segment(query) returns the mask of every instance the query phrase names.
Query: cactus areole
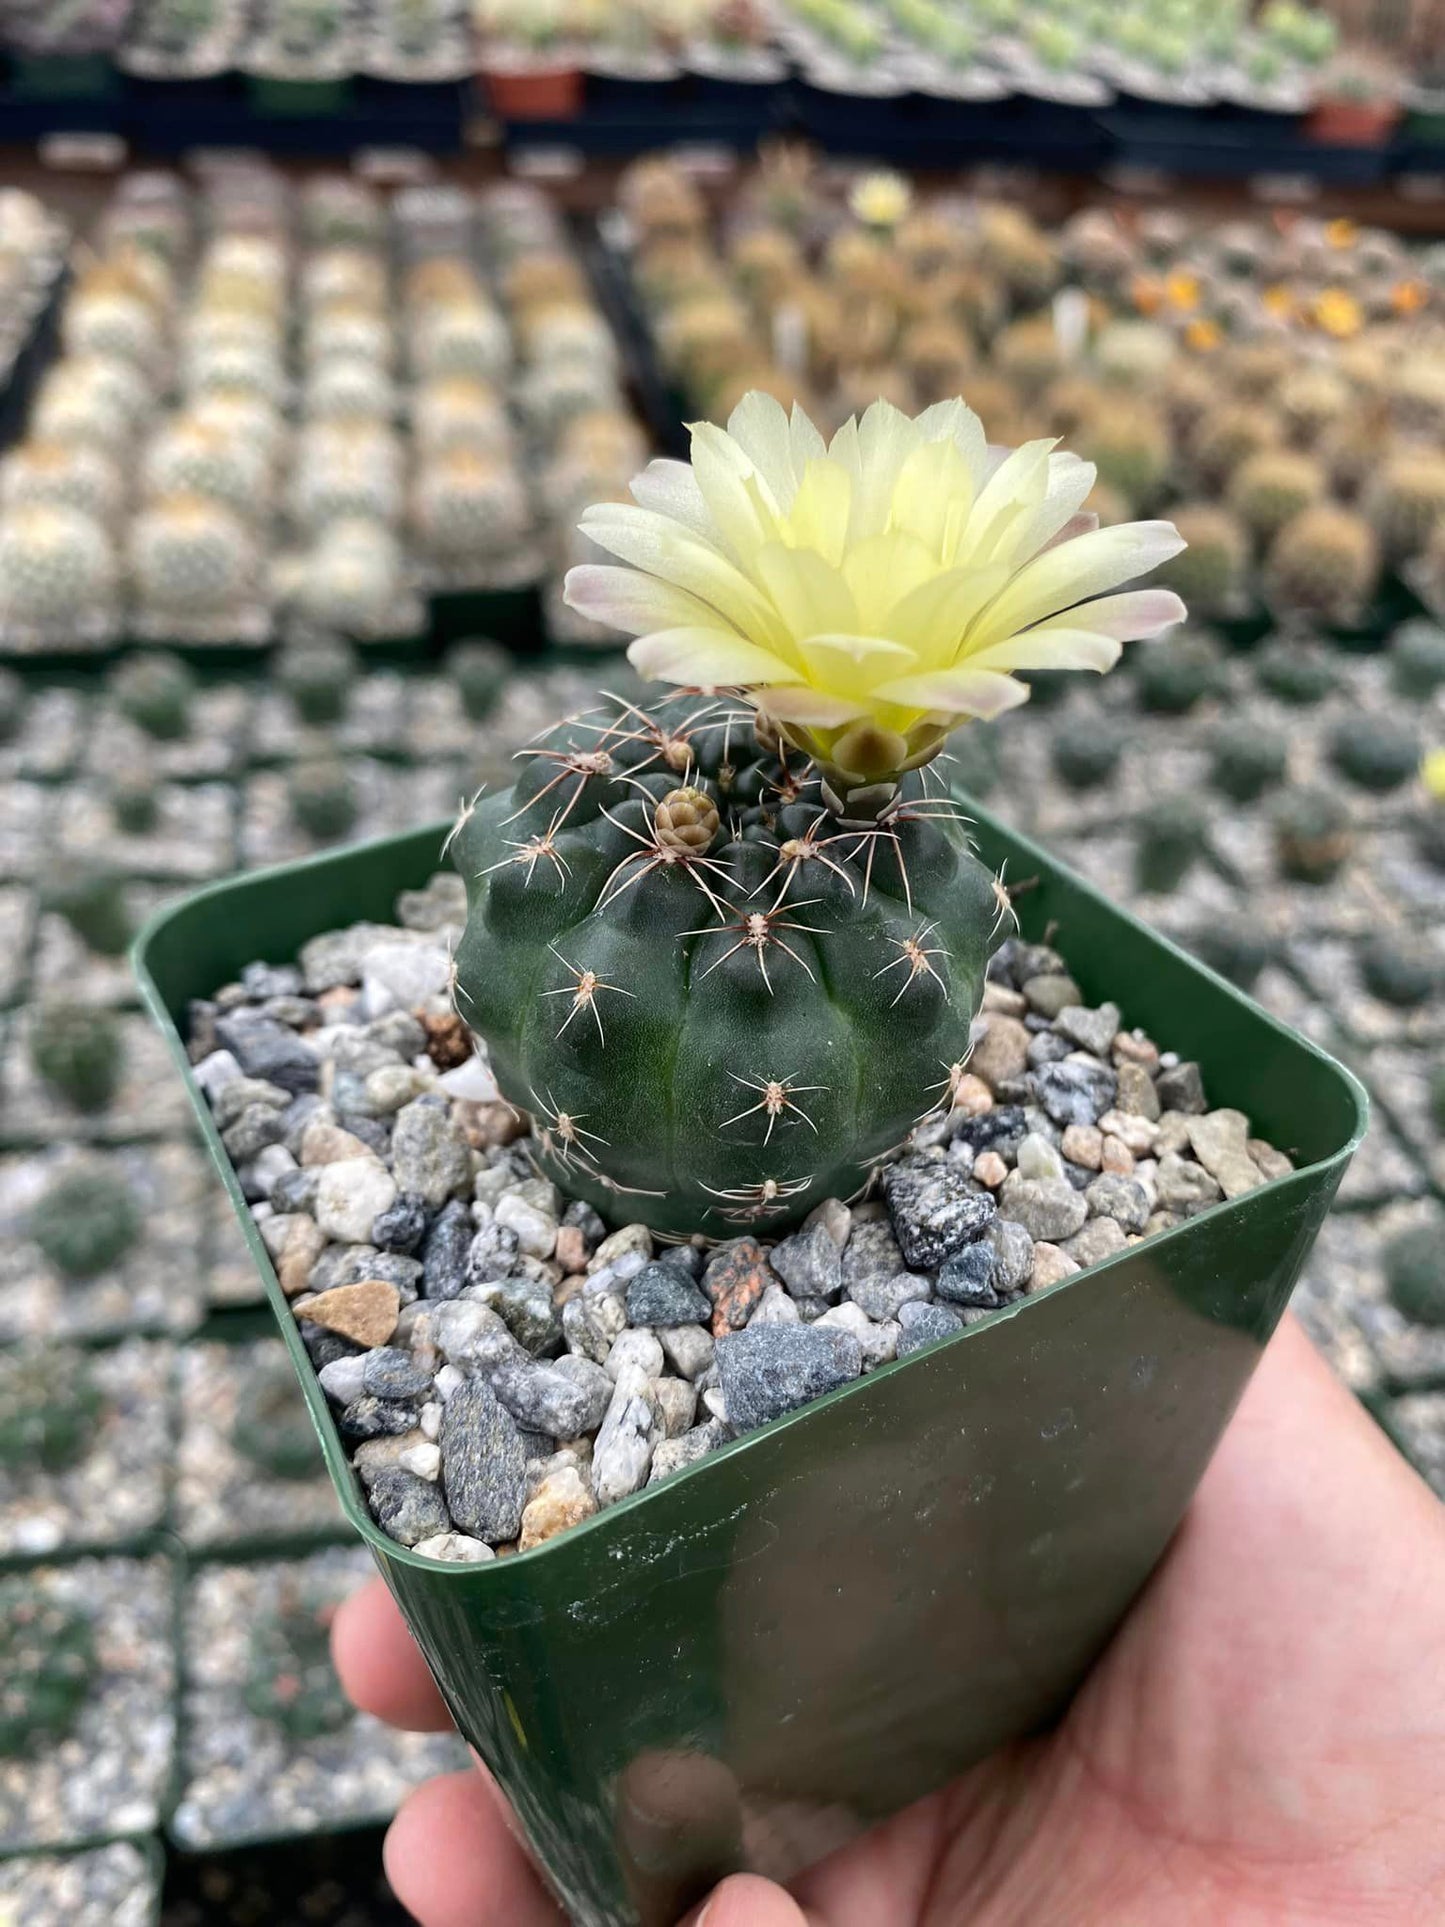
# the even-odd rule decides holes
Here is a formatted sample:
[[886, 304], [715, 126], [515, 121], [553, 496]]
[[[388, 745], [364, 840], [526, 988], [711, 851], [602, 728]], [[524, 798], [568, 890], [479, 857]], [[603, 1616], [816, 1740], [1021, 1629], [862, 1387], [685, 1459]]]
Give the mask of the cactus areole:
[[592, 511], [583, 529], [635, 567], [574, 569], [568, 598], [585, 613], [642, 632], [631, 657], [642, 672], [683, 686], [642, 707], [613, 700], [556, 728], [521, 753], [515, 787], [466, 807], [449, 843], [470, 907], [454, 975], [457, 1011], [485, 1042], [501, 1094], [534, 1117], [549, 1175], [615, 1221], [637, 1220], [675, 1238], [784, 1227], [830, 1196], [854, 1197], [922, 1119], [955, 1103], [990, 954], [1013, 923], [1007, 888], [971, 851], [966, 808], [933, 760], [960, 721], [997, 714], [1027, 697], [1011, 668], [1110, 667], [1125, 639], [1157, 633], [1184, 613], [1165, 591], [1095, 597], [1178, 550], [1167, 523], [1097, 531], [1078, 511], [1095, 472], [1048, 442], [992, 451], [962, 402], [910, 419], [880, 403], [827, 444], [803, 415], [750, 395], [722, 429], [695, 428], [692, 465], [655, 462], [632, 487], [638, 504]]

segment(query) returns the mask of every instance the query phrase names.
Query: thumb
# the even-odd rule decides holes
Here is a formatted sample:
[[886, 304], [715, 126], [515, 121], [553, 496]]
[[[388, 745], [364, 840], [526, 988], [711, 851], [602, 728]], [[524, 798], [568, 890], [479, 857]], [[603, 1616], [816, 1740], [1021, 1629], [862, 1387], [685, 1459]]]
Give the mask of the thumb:
[[757, 1875], [741, 1874], [729, 1877], [720, 1884], [699, 1911], [688, 1916], [682, 1927], [819, 1927], [783, 1889]]

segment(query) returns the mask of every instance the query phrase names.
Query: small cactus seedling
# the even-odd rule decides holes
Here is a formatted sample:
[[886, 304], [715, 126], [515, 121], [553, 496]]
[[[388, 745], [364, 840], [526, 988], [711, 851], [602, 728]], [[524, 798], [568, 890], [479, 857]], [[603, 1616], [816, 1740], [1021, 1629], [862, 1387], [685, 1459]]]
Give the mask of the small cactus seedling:
[[1338, 674], [1328, 652], [1318, 645], [1285, 636], [1277, 636], [1259, 650], [1254, 660], [1255, 677], [1261, 689], [1278, 700], [1297, 707], [1310, 707], [1324, 700], [1338, 686]]
[[511, 662], [507, 652], [495, 643], [480, 639], [459, 642], [447, 656], [447, 667], [456, 685], [468, 718], [478, 722], [485, 720], [495, 707], [510, 674]]
[[276, 1605], [260, 1614], [252, 1630], [244, 1698], [250, 1713], [279, 1727], [289, 1741], [303, 1743], [340, 1730], [354, 1715], [335, 1673], [330, 1654], [330, 1625], [335, 1608], [308, 1586], [290, 1583]]
[[1284, 525], [1272, 543], [1264, 570], [1267, 599], [1279, 616], [1315, 617], [1344, 626], [1358, 620], [1376, 588], [1380, 564], [1378, 544], [1370, 526], [1362, 517], [1330, 505], [1311, 507]]
[[1256, 540], [1266, 544], [1294, 517], [1321, 501], [1325, 491], [1325, 478], [1318, 465], [1309, 455], [1289, 450], [1267, 449], [1249, 458], [1232, 474], [1228, 493], [1229, 504]]
[[276, 679], [287, 694], [300, 720], [310, 726], [321, 726], [339, 721], [345, 713], [358, 668], [355, 652], [340, 640], [315, 640], [290, 646], [282, 655], [276, 667]]
[[127, 949], [134, 931], [121, 878], [109, 868], [80, 859], [62, 861], [52, 865], [40, 884], [39, 895], [42, 910], [62, 916], [87, 946], [102, 956], [119, 956]]
[[259, 592], [260, 571], [255, 542], [241, 519], [219, 502], [194, 495], [162, 497], [133, 520], [129, 542], [130, 565], [141, 600], [150, 609], [178, 622], [218, 620], [230, 615]]
[[1364, 504], [1388, 561], [1399, 562], [1422, 552], [1445, 517], [1445, 455], [1429, 447], [1403, 449], [1386, 462], [1374, 476], [1365, 489]]
[[159, 818], [159, 795], [153, 771], [141, 760], [127, 762], [114, 771], [108, 781], [108, 798], [116, 826], [127, 835], [144, 835], [154, 830]]
[[1054, 734], [1050, 746], [1051, 763], [1055, 774], [1070, 790], [1083, 793], [1107, 784], [1116, 772], [1127, 738], [1124, 730], [1106, 719], [1091, 717], [1086, 727], [1076, 721], [1066, 724]]
[[1358, 953], [1358, 964], [1361, 981], [1373, 996], [1396, 1008], [1404, 1010], [1416, 1009], [1430, 1001], [1440, 988], [1441, 974], [1437, 954], [1426, 939], [1401, 933], [1377, 931], [1363, 942]]
[[157, 741], [177, 741], [189, 732], [195, 685], [194, 675], [180, 658], [166, 653], [154, 652], [128, 658], [111, 677], [111, 692], [117, 707], [125, 716]]
[[0, 1468], [13, 1477], [37, 1469], [50, 1474], [62, 1472], [79, 1463], [91, 1449], [107, 1406], [85, 1352], [39, 1348], [0, 1354]]
[[35, 1006], [27, 1037], [30, 1060], [37, 1074], [76, 1108], [88, 1112], [102, 1111], [110, 1104], [120, 1081], [124, 1059], [120, 1028], [113, 1014], [99, 1007], [54, 1001]]
[[291, 1481], [312, 1478], [323, 1466], [317, 1437], [290, 1362], [282, 1357], [260, 1366], [243, 1389], [231, 1433], [232, 1444], [240, 1454], [276, 1478]]
[[1238, 804], [1253, 802], [1284, 779], [1287, 766], [1287, 744], [1269, 725], [1244, 720], [1231, 722], [1218, 728], [1213, 738], [1210, 780], [1215, 788]]
[[1222, 670], [1215, 647], [1203, 634], [1185, 633], [1158, 648], [1139, 652], [1135, 659], [1135, 684], [1140, 707], [1149, 713], [1174, 716], [1184, 715], [1221, 688]]
[[89, 1615], [49, 1596], [43, 1582], [23, 1575], [0, 1581], [0, 1759], [34, 1759], [38, 1753], [64, 1739], [73, 1727], [97, 1670], [98, 1658]]
[[1137, 826], [1135, 849], [1135, 880], [1139, 891], [1152, 894], [1170, 894], [1179, 888], [1204, 854], [1207, 844], [1207, 821], [1204, 810], [1194, 797], [1176, 795], [1163, 798]]
[[1389, 1295], [1398, 1309], [1413, 1322], [1432, 1327], [1445, 1327], [1445, 1222], [1436, 1213], [1431, 1221], [1420, 1223], [1397, 1235], [1385, 1249], [1384, 1266]]
[[428, 462], [417, 479], [412, 516], [415, 536], [428, 555], [452, 567], [476, 560], [486, 566], [511, 556], [529, 533], [530, 511], [526, 493], [513, 467], [505, 460], [459, 449]]
[[69, 1278], [86, 1279], [115, 1265], [132, 1249], [141, 1231], [141, 1216], [133, 1191], [121, 1172], [108, 1164], [86, 1162], [65, 1171], [56, 1178], [33, 1207], [29, 1228], [31, 1237], [54, 1266]]
[[1332, 791], [1316, 787], [1303, 787], [1284, 792], [1275, 808], [1274, 829], [1277, 856], [1282, 873], [1291, 880], [1318, 885], [1332, 881], [1351, 855], [1354, 841], [1347, 810]]
[[1406, 622], [1394, 634], [1389, 647], [1389, 664], [1392, 684], [1398, 694], [1408, 699], [1426, 700], [1445, 685], [1445, 629], [1424, 619]]
[[[468, 923], [456, 957], [457, 1012], [482, 1036], [501, 1093], [535, 1114], [543, 1169], [602, 1211], [670, 1234], [728, 1236], [736, 1226], [780, 1226], [829, 1196], [855, 1195], [916, 1122], [947, 1102], [965, 1063], [988, 958], [1012, 923], [1011, 899], [999, 878], [977, 860], [961, 804], [929, 765], [964, 719], [990, 720], [1027, 693], [1010, 668], [1048, 671], [1112, 665], [1120, 643], [1177, 622], [1181, 605], [1159, 590], [1079, 601], [1072, 563], [1117, 585], [1178, 547], [1172, 528], [1152, 523], [1086, 533], [1046, 548], [1076, 512], [1094, 479], [1088, 466], [1041, 441], [1011, 458], [991, 496], [982, 484], [990, 460], [982, 424], [960, 401], [935, 405], [913, 421], [883, 402], [843, 427], [830, 446], [803, 414], [757, 393], [738, 404], [726, 429], [693, 429], [693, 471], [663, 463], [631, 485], [637, 504], [605, 503], [587, 511], [581, 531], [633, 569], [586, 564], [568, 575], [567, 601], [580, 615], [632, 630], [635, 669], [682, 686], [682, 693], [574, 718], [533, 743], [511, 792], [476, 800], [455, 825], [451, 858], [468, 886]], [[996, 577], [962, 561], [985, 522], [1000, 531]], [[967, 592], [957, 608], [924, 618], [934, 596]], [[1042, 522], [1022, 508], [1037, 490], [1052, 501]], [[906, 592], [892, 573], [906, 551], [913, 574]]]
[[1419, 729], [1403, 718], [1381, 712], [1364, 712], [1345, 718], [1332, 733], [1329, 743], [1330, 759], [1336, 769], [1359, 787], [1376, 794], [1387, 794], [1409, 783], [1419, 770], [1423, 749]]
[[115, 561], [110, 541], [100, 522], [78, 510], [56, 504], [15, 507], [0, 520], [0, 616], [23, 625], [52, 626], [91, 618], [107, 606], [115, 586]]
[[344, 764], [328, 757], [296, 764], [287, 779], [287, 796], [292, 817], [298, 828], [318, 843], [333, 841], [347, 834], [355, 823], [360, 807], [354, 782]]

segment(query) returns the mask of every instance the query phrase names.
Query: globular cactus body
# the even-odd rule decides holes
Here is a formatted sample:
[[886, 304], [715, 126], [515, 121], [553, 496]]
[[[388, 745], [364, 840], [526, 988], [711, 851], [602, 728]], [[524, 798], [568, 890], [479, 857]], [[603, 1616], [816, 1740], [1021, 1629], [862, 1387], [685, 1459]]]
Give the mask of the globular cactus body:
[[966, 1062], [987, 959], [1011, 919], [1006, 894], [972, 853], [955, 805], [910, 773], [890, 800], [855, 793], [834, 813], [817, 776], [758, 740], [748, 716], [727, 702], [674, 696], [651, 710], [563, 724], [532, 753], [513, 791], [468, 808], [454, 832], [451, 858], [467, 883], [470, 920], [457, 956], [457, 1010], [484, 1039], [503, 1095], [536, 1115], [546, 1166], [566, 1189], [615, 1217], [644, 1220], [662, 1233], [728, 1236], [740, 1225], [783, 1225], [829, 1196], [850, 1196], [943, 1094]]
[[97, 1666], [95, 1637], [87, 1614], [48, 1596], [44, 1584], [21, 1574], [0, 1584], [0, 1759], [33, 1760], [40, 1749], [53, 1745], [69, 1732], [83, 1704]]

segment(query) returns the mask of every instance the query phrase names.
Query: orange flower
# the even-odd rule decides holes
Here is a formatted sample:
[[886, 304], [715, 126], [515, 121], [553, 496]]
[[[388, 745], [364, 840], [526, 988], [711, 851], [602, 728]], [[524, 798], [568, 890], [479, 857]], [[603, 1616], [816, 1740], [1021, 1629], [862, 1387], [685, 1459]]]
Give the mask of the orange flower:
[[1131, 297], [1137, 311], [1146, 316], [1156, 315], [1163, 303], [1164, 289], [1158, 278], [1153, 276], [1137, 275], [1131, 283]]
[[1401, 315], [1412, 315], [1421, 311], [1427, 303], [1428, 293], [1424, 283], [1414, 278], [1396, 283], [1391, 291], [1390, 304], [1394, 312]]
[[1209, 353], [1218, 348], [1223, 338], [1222, 331], [1217, 322], [1207, 318], [1197, 318], [1188, 324], [1185, 333], [1185, 339], [1188, 346], [1200, 352]]
[[1341, 217], [1330, 221], [1325, 228], [1325, 237], [1329, 247], [1341, 251], [1353, 248], [1358, 238], [1358, 229], [1356, 223], [1349, 218]]
[[1197, 276], [1183, 270], [1176, 270], [1168, 276], [1165, 286], [1167, 297], [1172, 306], [1184, 312], [1192, 311], [1198, 307], [1200, 298], [1200, 286]]
[[1269, 313], [1280, 318], [1293, 318], [1296, 311], [1296, 299], [1290, 288], [1284, 284], [1274, 284], [1264, 290], [1261, 296], [1262, 304]]

